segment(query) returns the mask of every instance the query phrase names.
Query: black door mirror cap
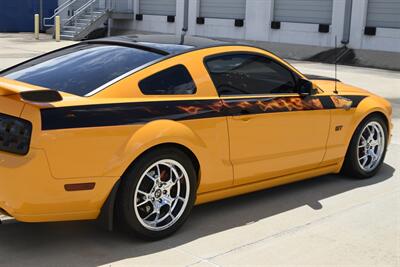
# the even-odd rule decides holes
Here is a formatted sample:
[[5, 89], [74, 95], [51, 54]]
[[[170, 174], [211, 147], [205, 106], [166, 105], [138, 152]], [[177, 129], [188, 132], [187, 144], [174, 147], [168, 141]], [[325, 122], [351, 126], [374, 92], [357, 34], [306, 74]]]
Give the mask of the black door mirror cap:
[[297, 89], [300, 96], [304, 97], [312, 95], [316, 93], [316, 90], [314, 89], [314, 85], [311, 81], [304, 79], [299, 79]]

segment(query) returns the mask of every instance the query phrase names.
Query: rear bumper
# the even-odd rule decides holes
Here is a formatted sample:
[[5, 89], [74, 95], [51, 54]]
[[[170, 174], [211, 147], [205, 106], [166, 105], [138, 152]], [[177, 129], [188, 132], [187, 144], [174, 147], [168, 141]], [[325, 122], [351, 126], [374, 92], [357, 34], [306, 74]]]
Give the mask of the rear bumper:
[[[31, 149], [28, 155], [24, 156], [19, 156], [8, 153], [0, 152], [0, 208], [19, 221], [34, 222], [76, 220], [94, 219], [98, 217], [101, 208], [113, 186], [118, 179], [117, 177], [99, 177], [83, 178], [61, 179], [54, 179], [50, 172], [46, 155], [44, 151], [39, 149]], [[91, 190], [79, 191], [66, 191], [64, 187], [67, 184], [89, 183], [95, 183], [95, 188]]]

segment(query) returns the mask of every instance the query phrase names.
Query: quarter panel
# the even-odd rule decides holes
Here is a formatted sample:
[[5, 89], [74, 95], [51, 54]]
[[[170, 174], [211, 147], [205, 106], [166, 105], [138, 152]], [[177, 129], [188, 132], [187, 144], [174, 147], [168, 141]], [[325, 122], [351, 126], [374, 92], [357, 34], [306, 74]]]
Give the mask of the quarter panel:
[[24, 103], [20, 101], [18, 96], [16, 95], [12, 95], [10, 96], [0, 96], [0, 104], [1, 110], [0, 112], [6, 114], [16, 117], [19, 117], [24, 106]]
[[182, 121], [178, 122], [169, 120], [160, 120], [149, 123], [137, 131], [129, 140], [123, 150], [118, 153], [110, 166], [116, 166], [109, 170], [120, 174], [139, 156], [147, 150], [160, 144], [173, 143], [182, 145], [192, 151], [197, 158], [200, 164], [200, 177], [199, 193], [223, 188], [232, 184], [233, 180], [232, 168], [229, 159], [229, 141], [227, 133], [226, 117], [213, 118]]
[[193, 152], [199, 160], [201, 169], [201, 183], [199, 191], [213, 190], [232, 184], [232, 170], [229, 160], [229, 146], [226, 125], [226, 118], [222, 117], [191, 120], [184, 121], [160, 120], [153, 121], [143, 125], [133, 125], [87, 128], [64, 129], [39, 132], [34, 145], [45, 150], [52, 175], [57, 179], [68, 179], [82, 177], [120, 177], [134, 160], [148, 149], [160, 144], [173, 143], [183, 145]]

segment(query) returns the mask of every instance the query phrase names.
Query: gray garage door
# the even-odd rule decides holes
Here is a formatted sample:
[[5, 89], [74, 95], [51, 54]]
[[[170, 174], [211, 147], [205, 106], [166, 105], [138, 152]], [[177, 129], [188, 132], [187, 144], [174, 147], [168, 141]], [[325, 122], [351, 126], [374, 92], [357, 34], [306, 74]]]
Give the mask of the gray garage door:
[[139, 13], [141, 14], [154, 15], [176, 15], [176, 0], [140, 0], [139, 3]]
[[400, 0], [369, 0], [368, 4], [367, 21], [367, 26], [375, 27], [390, 28], [400, 28]]
[[[246, 7], [246, 0], [200, 0], [200, 17], [211, 18], [216, 18], [237, 19], [245, 19]], [[253, 0], [248, 0], [251, 1]]]
[[333, 0], [275, 0], [274, 9], [274, 21], [291, 22], [304, 23], [327, 24], [331, 24], [332, 20]]

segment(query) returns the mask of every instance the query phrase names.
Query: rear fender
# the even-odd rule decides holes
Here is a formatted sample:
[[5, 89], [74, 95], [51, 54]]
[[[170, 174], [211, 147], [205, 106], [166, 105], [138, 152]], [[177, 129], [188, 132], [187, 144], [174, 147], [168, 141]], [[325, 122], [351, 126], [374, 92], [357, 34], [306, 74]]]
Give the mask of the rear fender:
[[109, 165], [111, 167], [106, 172], [107, 176], [114, 174], [121, 176], [136, 158], [149, 149], [158, 145], [168, 143], [173, 143], [181, 145], [192, 151], [198, 159], [201, 167], [201, 161], [200, 151], [206, 148], [205, 144], [197, 134], [184, 124], [176, 121], [168, 120], [156, 120], [158, 121], [153, 121], [143, 126], [134, 133], [126, 144], [112, 159]]
[[[110, 172], [114, 173], [117, 172], [117, 176], [121, 177], [123, 174], [135, 160], [146, 151], [158, 145], [168, 143], [174, 143], [184, 146], [193, 152], [196, 156], [201, 166], [201, 157], [198, 156], [200, 150], [206, 148], [204, 143], [199, 136], [188, 127], [182, 123], [176, 121], [166, 120], [158, 120], [147, 124], [135, 132], [120, 152], [112, 159]], [[112, 231], [114, 227], [115, 211], [115, 204], [120, 182], [118, 180], [102, 208], [98, 220], [100, 224], [108, 230]]]

